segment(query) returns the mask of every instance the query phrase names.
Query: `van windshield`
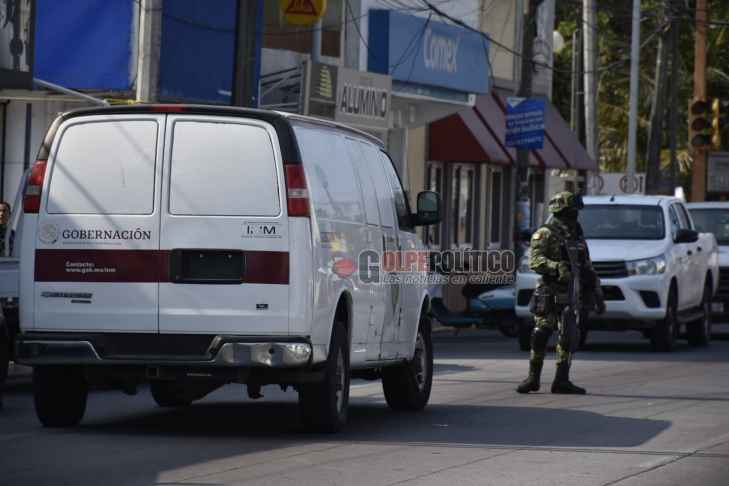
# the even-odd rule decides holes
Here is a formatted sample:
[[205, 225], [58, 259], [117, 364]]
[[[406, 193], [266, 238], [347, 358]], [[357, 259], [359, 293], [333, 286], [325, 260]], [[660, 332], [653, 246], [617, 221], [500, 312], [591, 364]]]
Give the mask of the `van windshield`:
[[689, 210], [695, 226], [698, 231], [713, 233], [719, 245], [729, 245], [729, 208], [696, 208]]
[[633, 240], [660, 240], [664, 238], [665, 228], [663, 213], [662, 209], [657, 206], [631, 205], [587, 205], [579, 213], [579, 221], [582, 227], [586, 239]]

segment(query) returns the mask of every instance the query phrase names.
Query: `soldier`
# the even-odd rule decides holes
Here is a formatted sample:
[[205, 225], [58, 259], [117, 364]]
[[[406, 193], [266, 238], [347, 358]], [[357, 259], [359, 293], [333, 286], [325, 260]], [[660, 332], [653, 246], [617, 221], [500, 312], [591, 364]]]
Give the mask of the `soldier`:
[[[579, 305], [582, 316], [587, 313], [581, 309], [581, 302], [589, 300], [589, 293], [595, 297], [597, 315], [605, 313], [605, 304], [600, 282], [590, 260], [581, 227], [577, 220], [579, 211], [584, 207], [582, 197], [568, 192], [560, 192], [553, 196], [549, 203], [549, 211], [554, 215], [550, 223], [541, 227], [533, 234], [530, 246], [529, 267], [541, 275], [536, 285], [537, 289], [534, 294], [530, 308], [535, 314], [536, 325], [531, 337], [531, 350], [529, 374], [527, 379], [516, 387], [517, 393], [527, 393], [540, 390], [540, 378], [549, 338], [557, 326], [562, 330], [562, 307], [556, 304], [556, 294], [567, 294], [573, 278], [565, 245], [567, 241], [576, 241], [584, 245], [584, 252], [580, 252], [581, 282]], [[569, 381], [569, 369], [573, 350], [560, 331], [560, 339], [557, 345], [557, 366], [555, 379], [550, 392], [561, 394], [585, 394], [586, 390], [576, 386]]]

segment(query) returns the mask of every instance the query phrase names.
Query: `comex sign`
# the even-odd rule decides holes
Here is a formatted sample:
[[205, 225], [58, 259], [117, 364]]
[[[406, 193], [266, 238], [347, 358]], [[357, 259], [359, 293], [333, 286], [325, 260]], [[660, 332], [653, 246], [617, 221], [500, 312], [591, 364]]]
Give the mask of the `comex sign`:
[[445, 37], [439, 36], [434, 34], [431, 28], [427, 28], [425, 32], [423, 43], [423, 52], [425, 67], [429, 69], [445, 71], [449, 73], [457, 73], [458, 50], [461, 38], [459, 34], [455, 40]]

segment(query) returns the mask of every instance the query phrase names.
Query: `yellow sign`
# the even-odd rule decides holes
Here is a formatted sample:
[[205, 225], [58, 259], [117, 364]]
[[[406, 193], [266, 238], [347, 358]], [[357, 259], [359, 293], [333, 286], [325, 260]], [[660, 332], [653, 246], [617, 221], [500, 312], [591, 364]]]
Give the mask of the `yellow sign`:
[[326, 0], [281, 0], [280, 5], [285, 19], [294, 25], [311, 25], [316, 23], [323, 18], [326, 8]]

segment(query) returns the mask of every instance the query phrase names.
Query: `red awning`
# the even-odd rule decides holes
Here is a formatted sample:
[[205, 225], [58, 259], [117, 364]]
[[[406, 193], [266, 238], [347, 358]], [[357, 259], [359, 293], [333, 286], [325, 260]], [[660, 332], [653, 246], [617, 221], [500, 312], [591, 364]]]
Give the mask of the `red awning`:
[[[434, 161], [455, 162], [486, 162], [513, 165], [516, 159], [516, 150], [505, 146], [506, 124], [505, 120], [506, 100], [513, 93], [500, 89], [494, 89], [490, 95], [478, 95], [475, 107], [430, 124], [429, 136], [429, 159]], [[559, 169], [597, 170], [597, 165], [591, 159], [552, 103], [546, 99], [545, 137], [543, 149], [530, 151], [530, 166], [535, 167]]]

